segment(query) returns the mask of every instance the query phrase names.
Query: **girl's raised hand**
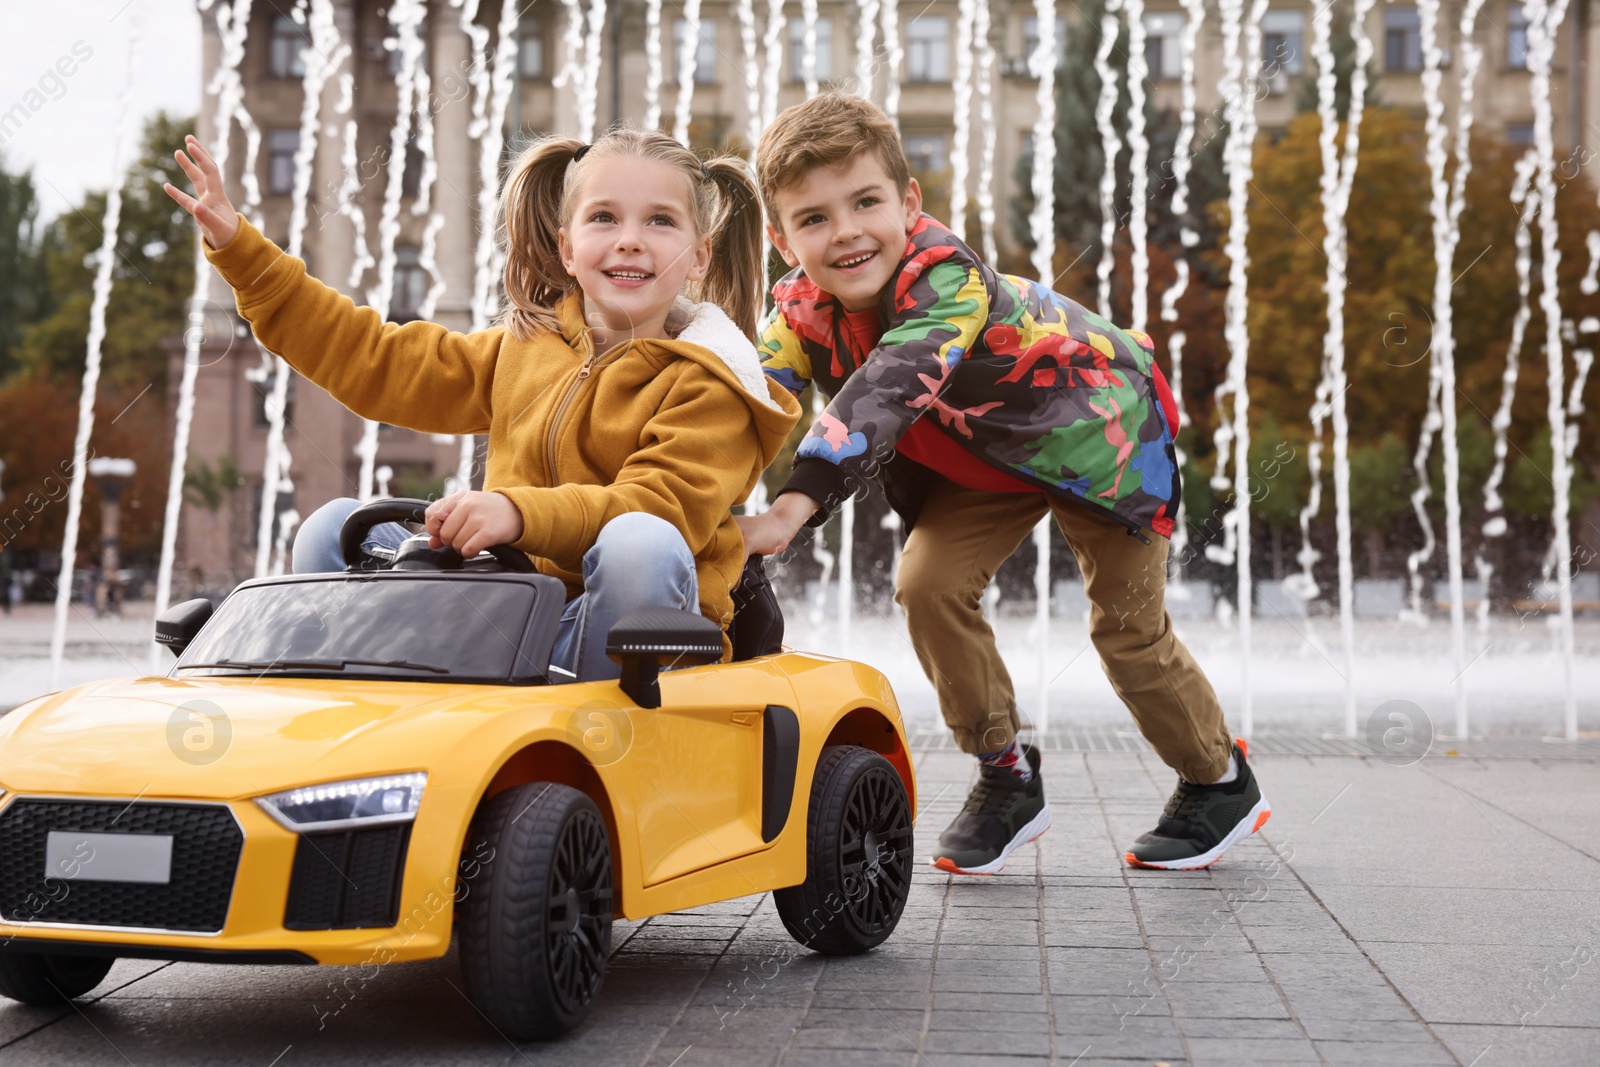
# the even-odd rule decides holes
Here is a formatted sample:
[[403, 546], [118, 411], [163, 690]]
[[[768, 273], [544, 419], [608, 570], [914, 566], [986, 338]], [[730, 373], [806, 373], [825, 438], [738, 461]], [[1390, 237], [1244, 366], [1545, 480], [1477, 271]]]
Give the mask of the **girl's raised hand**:
[[194, 217], [212, 249], [220, 249], [232, 240], [238, 231], [237, 214], [225, 192], [223, 178], [214, 159], [193, 135], [185, 138], [185, 150], [174, 151], [175, 159], [193, 184], [197, 196], [191, 196], [169, 183], [164, 184], [166, 193]]

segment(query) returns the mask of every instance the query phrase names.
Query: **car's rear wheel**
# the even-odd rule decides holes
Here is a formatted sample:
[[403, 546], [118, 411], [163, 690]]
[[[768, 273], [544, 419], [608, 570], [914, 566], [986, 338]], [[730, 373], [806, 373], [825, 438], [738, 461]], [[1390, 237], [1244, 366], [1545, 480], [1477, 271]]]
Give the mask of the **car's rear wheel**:
[[0, 995], [28, 1004], [41, 1005], [60, 1005], [89, 993], [101, 983], [115, 962], [115, 958], [71, 955], [44, 954], [6, 950], [0, 952]]
[[787, 931], [801, 944], [828, 955], [848, 955], [867, 951], [884, 941], [894, 930], [903, 911], [910, 886], [912, 859], [912, 811], [903, 781], [885, 757], [857, 746], [826, 747], [814, 775], [808, 818], [807, 879], [800, 885], [774, 891], [774, 903]]
[[610, 946], [613, 906], [612, 866], [606, 825], [596, 806], [583, 792], [555, 783], [534, 783], [511, 788], [494, 796], [478, 811], [467, 850], [480, 859], [464, 888], [459, 925], [461, 967], [470, 998], [498, 1030], [517, 1041], [554, 1038], [582, 1023], [600, 991]]

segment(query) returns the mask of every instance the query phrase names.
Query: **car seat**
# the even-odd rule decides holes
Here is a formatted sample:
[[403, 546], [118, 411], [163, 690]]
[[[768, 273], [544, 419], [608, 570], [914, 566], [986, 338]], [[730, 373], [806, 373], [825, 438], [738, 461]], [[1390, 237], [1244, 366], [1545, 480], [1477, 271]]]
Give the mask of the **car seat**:
[[729, 630], [733, 662], [781, 652], [784, 627], [783, 614], [763, 566], [764, 556], [752, 555], [747, 561], [739, 583], [732, 592], [734, 615]]

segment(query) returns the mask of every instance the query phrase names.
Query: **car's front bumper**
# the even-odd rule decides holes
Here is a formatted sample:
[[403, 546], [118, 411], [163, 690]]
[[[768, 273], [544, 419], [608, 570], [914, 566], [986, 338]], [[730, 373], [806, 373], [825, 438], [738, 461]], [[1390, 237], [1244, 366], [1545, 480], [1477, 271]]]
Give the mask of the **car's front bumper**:
[[[186, 799], [49, 796], [34, 794], [0, 799], [0, 948], [226, 962], [290, 962], [357, 965], [436, 957], [448, 948], [456, 895], [460, 821], [427, 804], [414, 824], [315, 836], [290, 833], [249, 800], [201, 801]], [[171, 872], [165, 884], [89, 880], [92, 858], [65, 877], [46, 877], [46, 837], [50, 834], [132, 833], [172, 838]], [[422, 840], [450, 842], [443, 848], [418, 848]]]

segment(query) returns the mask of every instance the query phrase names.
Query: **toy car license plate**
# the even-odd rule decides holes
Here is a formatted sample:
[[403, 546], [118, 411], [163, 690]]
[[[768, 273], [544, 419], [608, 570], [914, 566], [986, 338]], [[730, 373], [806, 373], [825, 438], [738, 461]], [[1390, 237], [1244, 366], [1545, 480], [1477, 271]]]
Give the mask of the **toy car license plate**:
[[170, 880], [173, 837], [169, 835], [112, 834], [79, 832], [48, 832], [43, 877], [49, 879], [156, 884], [168, 884]]

